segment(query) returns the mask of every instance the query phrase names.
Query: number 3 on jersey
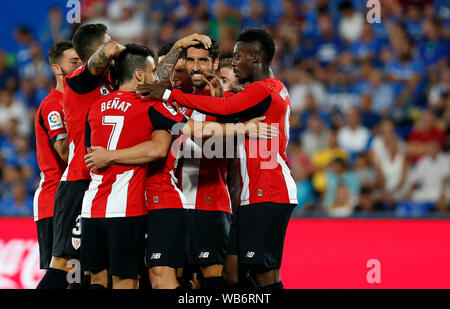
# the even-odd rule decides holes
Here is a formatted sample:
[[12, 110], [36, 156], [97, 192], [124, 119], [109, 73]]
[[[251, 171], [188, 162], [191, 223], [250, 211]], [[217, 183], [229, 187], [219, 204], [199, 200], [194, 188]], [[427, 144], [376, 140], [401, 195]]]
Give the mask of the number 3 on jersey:
[[124, 116], [103, 116], [102, 119], [102, 125], [114, 126], [113, 127], [111, 133], [109, 137], [107, 148], [109, 150], [116, 150], [117, 145], [123, 128], [124, 120]]

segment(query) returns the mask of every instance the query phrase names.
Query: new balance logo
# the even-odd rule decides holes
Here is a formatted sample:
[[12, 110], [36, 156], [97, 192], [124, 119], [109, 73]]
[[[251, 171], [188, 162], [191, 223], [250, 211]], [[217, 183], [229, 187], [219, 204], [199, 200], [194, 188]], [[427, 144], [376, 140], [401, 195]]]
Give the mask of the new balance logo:
[[209, 252], [201, 252], [198, 257], [199, 258], [208, 258], [209, 256]]
[[151, 257], [149, 258], [152, 260], [156, 259], [160, 259], [161, 257], [161, 253], [152, 253]]
[[255, 254], [255, 252], [248, 251], [246, 254], [246, 258], [253, 258]]

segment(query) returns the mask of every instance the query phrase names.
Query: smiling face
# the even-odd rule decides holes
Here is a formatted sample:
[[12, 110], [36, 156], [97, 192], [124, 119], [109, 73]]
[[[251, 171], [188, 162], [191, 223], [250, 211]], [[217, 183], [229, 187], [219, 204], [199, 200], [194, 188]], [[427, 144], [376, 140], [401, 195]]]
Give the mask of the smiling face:
[[218, 66], [218, 59], [213, 60], [211, 56], [209, 51], [205, 49], [193, 47], [189, 47], [187, 50], [186, 63], [186, 69], [190, 79], [193, 87], [197, 90], [201, 90], [205, 88], [206, 84], [203, 80], [203, 73], [214, 73]]
[[233, 71], [240, 84], [244, 84], [247, 82], [251, 82], [253, 78], [252, 75], [252, 69], [254, 64], [253, 57], [254, 53], [256, 52], [253, 46], [247, 43], [241, 42], [237, 42], [235, 45], [233, 55], [233, 61], [232, 63], [233, 67]]

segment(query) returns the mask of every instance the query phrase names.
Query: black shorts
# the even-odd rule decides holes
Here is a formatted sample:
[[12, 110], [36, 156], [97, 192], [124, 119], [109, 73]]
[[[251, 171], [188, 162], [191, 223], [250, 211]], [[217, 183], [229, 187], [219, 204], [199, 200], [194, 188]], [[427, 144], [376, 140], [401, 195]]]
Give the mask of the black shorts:
[[150, 210], [148, 214], [147, 229], [146, 251], [145, 256], [146, 266], [149, 268], [156, 266], [168, 266], [174, 268], [179, 268], [184, 266], [186, 246], [187, 242], [187, 216], [188, 210], [184, 209], [159, 209], [155, 210]]
[[293, 210], [296, 205], [265, 202], [238, 207], [237, 215], [238, 231], [238, 241], [237, 245], [239, 254], [239, 263], [248, 269], [254, 270], [257, 272], [263, 272], [281, 267], [281, 263], [283, 251], [285, 235], [289, 220]]
[[109, 270], [110, 275], [125, 278], [131, 278], [136, 279], [142, 271], [142, 266], [144, 259], [147, 216], [111, 218], [82, 218], [82, 232], [81, 263], [83, 271], [88, 271], [95, 273], [105, 269]]
[[81, 243], [81, 210], [84, 194], [89, 185], [90, 180], [81, 180], [77, 181], [61, 181], [56, 192], [54, 207], [53, 232], [53, 242], [52, 255], [56, 257], [61, 257], [66, 256], [74, 258], [79, 257], [79, 250]]
[[187, 261], [189, 265], [207, 266], [217, 264], [223, 265], [225, 260], [226, 250], [231, 221], [231, 214], [226, 212], [219, 211], [193, 210], [188, 213], [188, 234]]
[[226, 251], [226, 255], [238, 255], [239, 252], [238, 247], [238, 218], [237, 213], [233, 213], [231, 216], [231, 222], [229, 234]]
[[48, 269], [51, 261], [52, 256], [53, 236], [53, 217], [49, 217], [37, 221], [37, 231], [39, 248], [40, 260], [40, 269]]

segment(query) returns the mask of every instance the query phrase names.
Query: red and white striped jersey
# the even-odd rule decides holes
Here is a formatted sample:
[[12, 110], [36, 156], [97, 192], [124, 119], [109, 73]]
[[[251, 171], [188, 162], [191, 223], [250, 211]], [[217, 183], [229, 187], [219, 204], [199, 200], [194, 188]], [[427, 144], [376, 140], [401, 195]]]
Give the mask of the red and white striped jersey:
[[[195, 205], [195, 209], [200, 210], [231, 212], [231, 204], [226, 182], [228, 162], [227, 158], [205, 158], [201, 146], [195, 143], [192, 139], [188, 138], [183, 145], [181, 154], [182, 158], [178, 173], [180, 180], [179, 186], [184, 194], [188, 203]], [[184, 115], [193, 120], [201, 122], [208, 121], [217, 121], [217, 117], [209, 115], [190, 109], [185, 109]], [[211, 96], [210, 89], [198, 94]]]
[[53, 89], [41, 103], [36, 114], [35, 119], [36, 148], [38, 165], [41, 171], [41, 180], [38, 188], [35, 193], [33, 206], [34, 214], [34, 220], [36, 221], [53, 216], [54, 208], [54, 200], [58, 185], [63, 172], [66, 167], [66, 163], [62, 160], [57, 152], [52, 146], [58, 139], [67, 137], [66, 129], [64, 125], [63, 102], [63, 93], [55, 89]]
[[181, 208], [192, 209], [196, 206], [192, 203], [188, 203], [183, 193], [178, 186], [178, 180], [176, 176], [176, 172], [179, 160], [181, 145], [186, 141], [187, 137], [182, 135], [180, 135], [173, 140], [167, 157], [161, 160], [149, 163], [148, 171], [148, 175], [146, 187], [146, 195], [148, 210]]
[[289, 125], [290, 101], [287, 89], [280, 80], [273, 78], [266, 79], [252, 83], [239, 93], [230, 97], [218, 98], [184, 93], [178, 89], [172, 89], [170, 94], [169, 101], [175, 101], [179, 104], [205, 113], [220, 116], [238, 117], [245, 120], [264, 115], [266, 118], [263, 122], [279, 127], [279, 137], [269, 141], [265, 140], [251, 140], [247, 138], [238, 144], [238, 153], [240, 161], [241, 186], [240, 205], [245, 205], [266, 202], [272, 202], [282, 204], [298, 204], [296, 185], [291, 172], [287, 164], [286, 149], [289, 137]]
[[[89, 111], [86, 127], [86, 139], [85, 143], [88, 148], [92, 145], [101, 146], [109, 150], [128, 148], [151, 139], [151, 132], [157, 130], [171, 130], [174, 124], [184, 121], [184, 117], [166, 104], [159, 101], [144, 102], [132, 92], [116, 91], [93, 103]], [[81, 215], [85, 218], [101, 218], [138, 216], [147, 214], [147, 207], [144, 193], [146, 184], [147, 164], [135, 165], [128, 165], [116, 164], [91, 173], [91, 180], [90, 185], [84, 196]]]
[[86, 118], [90, 105], [95, 101], [105, 95], [109, 94], [113, 89], [109, 81], [101, 82], [101, 77], [93, 76], [89, 71], [87, 64], [85, 64], [64, 78], [64, 98], [63, 102], [68, 137], [69, 151], [68, 165], [60, 181], [73, 181], [86, 179], [90, 179], [89, 171], [84, 162], [84, 157], [86, 154], [86, 148], [84, 142], [84, 130]]

